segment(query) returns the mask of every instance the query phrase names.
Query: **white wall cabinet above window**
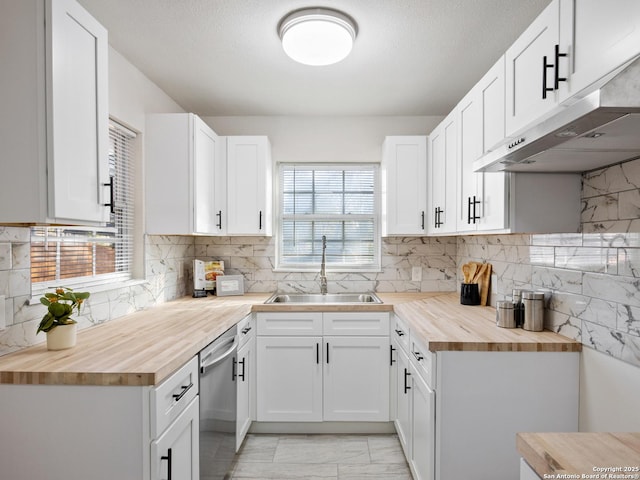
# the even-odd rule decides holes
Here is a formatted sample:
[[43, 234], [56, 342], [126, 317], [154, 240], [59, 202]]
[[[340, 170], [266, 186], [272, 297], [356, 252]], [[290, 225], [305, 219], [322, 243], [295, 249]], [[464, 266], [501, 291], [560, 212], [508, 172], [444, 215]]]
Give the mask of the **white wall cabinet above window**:
[[271, 146], [267, 136], [233, 136], [227, 138], [227, 204], [228, 216], [226, 229], [229, 235], [252, 235], [271, 236], [273, 219], [272, 174]]
[[407, 235], [424, 235], [427, 231], [427, 136], [390, 136], [385, 138], [381, 165], [382, 189], [382, 236]]
[[108, 222], [110, 198], [108, 163], [108, 44], [107, 31], [74, 0], [26, 0], [0, 3], [0, 17], [2, 72], [0, 79], [0, 102], [3, 114], [0, 118], [0, 144], [3, 150], [4, 174], [0, 179], [0, 223], [49, 223], [98, 225]]
[[146, 233], [151, 234], [222, 234], [222, 208], [216, 204], [216, 183], [223, 170], [224, 159], [222, 157], [219, 137], [195, 114], [156, 114], [147, 116], [146, 125]]

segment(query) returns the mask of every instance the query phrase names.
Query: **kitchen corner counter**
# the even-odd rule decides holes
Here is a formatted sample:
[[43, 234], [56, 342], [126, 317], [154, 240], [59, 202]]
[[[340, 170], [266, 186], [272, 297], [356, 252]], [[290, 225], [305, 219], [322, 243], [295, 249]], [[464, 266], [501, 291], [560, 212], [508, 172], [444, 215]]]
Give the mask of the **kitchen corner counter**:
[[342, 305], [308, 305], [264, 304], [271, 294], [248, 294], [243, 296], [198, 298], [184, 297], [95, 326], [79, 331], [77, 346], [69, 350], [48, 351], [43, 343], [0, 357], [0, 384], [116, 385], [133, 386], [157, 385], [222, 333], [253, 311], [393, 311], [410, 324], [411, 329], [432, 350], [521, 351], [580, 351], [581, 344], [551, 332], [527, 332], [520, 329], [512, 330], [495, 327], [495, 309], [488, 307], [461, 307], [456, 293], [427, 292], [422, 293], [377, 293], [384, 304]]
[[47, 351], [46, 342], [0, 357], [0, 384], [120, 385], [133, 386], [156, 385], [192, 358], [204, 347], [251, 312], [252, 304], [264, 302], [270, 294], [249, 294], [244, 296], [198, 298], [184, 297], [95, 326], [79, 331], [77, 345], [72, 349], [57, 351]]
[[521, 351], [578, 352], [582, 350], [580, 343], [550, 331], [532, 332], [521, 329], [509, 329], [497, 327], [495, 323], [495, 308], [491, 307], [461, 305], [457, 293], [448, 293], [430, 298], [396, 305], [394, 309], [396, 315], [408, 323], [410, 330], [423, 340], [428, 349], [433, 352], [447, 350], [452, 351]]
[[640, 478], [640, 433], [518, 433], [516, 437], [516, 446], [521, 455], [537, 474], [541, 478]]

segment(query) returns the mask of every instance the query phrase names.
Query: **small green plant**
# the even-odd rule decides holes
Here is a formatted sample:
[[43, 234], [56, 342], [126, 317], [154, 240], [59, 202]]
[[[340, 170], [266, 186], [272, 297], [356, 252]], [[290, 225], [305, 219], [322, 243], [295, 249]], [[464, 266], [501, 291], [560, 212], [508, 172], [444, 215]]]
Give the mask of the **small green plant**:
[[40, 302], [48, 308], [47, 312], [44, 316], [39, 325], [36, 333], [42, 332], [48, 332], [59, 325], [66, 325], [78, 323], [70, 317], [76, 309], [79, 315], [81, 305], [90, 296], [90, 292], [74, 292], [71, 288], [63, 287], [59, 287], [55, 289], [55, 293], [46, 293], [40, 298]]

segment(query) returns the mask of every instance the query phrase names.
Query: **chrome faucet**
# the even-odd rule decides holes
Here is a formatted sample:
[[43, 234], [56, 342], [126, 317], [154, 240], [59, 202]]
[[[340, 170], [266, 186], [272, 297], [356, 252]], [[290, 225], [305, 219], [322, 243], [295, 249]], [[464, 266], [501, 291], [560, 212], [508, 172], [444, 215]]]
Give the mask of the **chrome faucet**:
[[320, 291], [323, 295], [327, 294], [327, 288], [326, 265], [325, 253], [326, 249], [326, 237], [324, 234], [322, 237], [322, 254], [320, 274]]

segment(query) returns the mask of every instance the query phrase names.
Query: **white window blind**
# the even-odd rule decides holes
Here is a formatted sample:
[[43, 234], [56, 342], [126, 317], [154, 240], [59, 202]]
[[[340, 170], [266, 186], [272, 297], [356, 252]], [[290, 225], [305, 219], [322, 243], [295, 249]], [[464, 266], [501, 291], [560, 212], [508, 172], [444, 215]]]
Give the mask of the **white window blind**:
[[111, 121], [109, 131], [109, 175], [114, 177], [114, 194], [115, 208], [106, 227], [32, 227], [31, 232], [31, 279], [33, 286], [32, 290], [37, 293], [51, 286], [71, 286], [80, 284], [87, 285], [126, 280], [131, 277], [133, 250], [134, 204], [134, 157], [133, 150], [135, 133]]
[[322, 235], [327, 236], [326, 262], [327, 268], [342, 271], [379, 269], [379, 249], [377, 193], [377, 165], [328, 165], [280, 164], [280, 194], [278, 268], [309, 269], [319, 268], [322, 252]]

